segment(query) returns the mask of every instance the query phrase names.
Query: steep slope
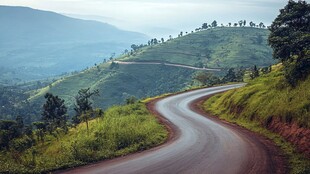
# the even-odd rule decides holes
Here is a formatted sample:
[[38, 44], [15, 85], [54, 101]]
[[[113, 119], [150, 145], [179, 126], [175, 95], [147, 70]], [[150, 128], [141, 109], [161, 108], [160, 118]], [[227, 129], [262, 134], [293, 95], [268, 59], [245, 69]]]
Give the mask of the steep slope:
[[[106, 108], [111, 105], [123, 103], [126, 98], [133, 96], [140, 98], [151, 96], [159, 95], [163, 93], [175, 92], [184, 89], [192, 84], [193, 80], [193, 75], [198, 72], [196, 70], [179, 67], [173, 67], [162, 64], [112, 64], [108, 62], [89, 69], [77, 74], [63, 78], [44, 88], [37, 91], [32, 91], [32, 96], [29, 101], [42, 105], [44, 101], [43, 96], [46, 92], [50, 92], [66, 100], [67, 104], [71, 110], [74, 102], [74, 96], [76, 96], [79, 89], [91, 87], [93, 89], [99, 89], [100, 93], [100, 97], [94, 98], [94, 106], [99, 107]], [[178, 47], [178, 43], [182, 43], [186, 40], [191, 40], [190, 49], [186, 49], [188, 54], [196, 54], [197, 50], [202, 50], [203, 46], [200, 42], [205, 39], [196, 36], [205, 35], [207, 36], [213, 32], [209, 30], [187, 35], [162, 44], [158, 44], [154, 46], [146, 47], [139, 51], [134, 53], [135, 55], [127, 57], [124, 56], [117, 60], [135, 61], [142, 60], [140, 55], [151, 55], [149, 56], [143, 56], [143, 61], [155, 61], [150, 59], [152, 58], [156, 61], [161, 61], [192, 65], [198, 65], [201, 60], [192, 58], [188, 56], [173, 53], [174, 48]], [[222, 33], [223, 39], [218, 43], [221, 45], [228, 45], [225, 38], [225, 33], [229, 30], [238, 31], [239, 35], [234, 36], [238, 40], [243, 31], [250, 37], [252, 30], [254, 39], [258, 32], [267, 33], [267, 30], [248, 28], [233, 29], [231, 28], [214, 29], [214, 32]], [[264, 58], [265, 62], [260, 62], [258, 57], [259, 53], [256, 53], [257, 59], [252, 60], [247, 56], [242, 57], [246, 64], [239, 62], [232, 57], [228, 59], [230, 67], [241, 66], [249, 66], [251, 61], [260, 66], [271, 65], [267, 62], [273, 62], [270, 55]], [[218, 72], [212, 72], [218, 75], [225, 74], [225, 70]], [[168, 51], [173, 52], [163, 57], [160, 55]], [[264, 45], [263, 50], [270, 50], [268, 46]], [[213, 52], [214, 55], [219, 54], [216, 48]], [[228, 39], [233, 36], [227, 35]], [[191, 60], [186, 62], [183, 60]]]
[[53, 12], [44, 11], [23, 7], [0, 6], [0, 21], [1, 25], [0, 30], [0, 58], [2, 75], [0, 81], [11, 80], [18, 82], [17, 78], [24, 80], [36, 79], [71, 71], [80, 70], [88, 66], [92, 66], [94, 63], [101, 62], [113, 52], [119, 53], [133, 43], [138, 43], [145, 42], [148, 38], [144, 35], [139, 33], [124, 31], [105, 23], [70, 18]]
[[[271, 73], [263, 75], [249, 82], [245, 87], [220, 94], [216, 95], [209, 99], [204, 104], [205, 110], [221, 117], [221, 118], [236, 122], [246, 127], [261, 132], [265, 132], [260, 129], [261, 127], [279, 135], [295, 146], [299, 152], [303, 153], [306, 157], [310, 158], [310, 141], [309, 143], [310, 135], [310, 77], [304, 81], [299, 83], [297, 87], [293, 88], [288, 85], [285, 81], [281, 65], [275, 65]], [[277, 136], [268, 134], [270, 139], [274, 139], [278, 144], [284, 148], [290, 157], [291, 162], [295, 172], [302, 170], [306, 170], [304, 165], [309, 165], [306, 173], [310, 171], [310, 161], [299, 164], [298, 157], [292, 157], [290, 156], [293, 150], [288, 148], [281, 139], [276, 139]]]
[[215, 28], [186, 35], [182, 37], [168, 41], [163, 44], [153, 46], [142, 49], [132, 56], [126, 56], [122, 57], [122, 60], [127, 61], [145, 61], [166, 62], [197, 66], [203, 66], [211, 68], [240, 67], [240, 66], [247, 67], [255, 65], [263, 66], [267, 66], [275, 62], [272, 58], [272, 50], [267, 44], [267, 38], [269, 34], [268, 30], [264, 29], [245, 27], [226, 27], [224, 28]]
[[124, 103], [125, 99], [132, 96], [139, 98], [143, 98], [149, 96], [154, 96], [166, 93], [179, 91], [189, 85], [192, 75], [195, 71], [193, 70], [175, 67], [170, 67], [162, 65], [120, 65], [116, 68], [110, 69], [110, 62], [84, 71], [78, 74], [64, 78], [36, 92], [36, 93], [30, 100], [30, 101], [42, 103], [44, 102], [43, 96], [46, 92], [50, 92], [66, 100], [69, 107], [73, 107], [74, 98], [79, 89], [90, 87], [93, 89], [99, 89], [100, 93], [100, 97], [94, 98], [94, 103], [96, 107], [106, 108], [113, 105]]

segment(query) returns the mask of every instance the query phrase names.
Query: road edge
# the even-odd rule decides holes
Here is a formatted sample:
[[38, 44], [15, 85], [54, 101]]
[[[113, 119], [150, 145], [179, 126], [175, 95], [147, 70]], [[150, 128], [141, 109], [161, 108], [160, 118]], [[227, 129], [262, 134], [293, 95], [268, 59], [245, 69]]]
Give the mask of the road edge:
[[203, 102], [215, 95], [224, 92], [219, 92], [214, 94], [213, 94], [202, 97], [197, 99], [190, 104], [190, 108], [194, 111], [207, 118], [220, 124], [228, 126], [235, 130], [236, 130], [241, 133], [246, 135], [252, 139], [257, 141], [262, 144], [268, 153], [268, 155], [272, 160], [272, 165], [269, 165], [275, 170], [277, 174], [284, 174], [289, 173], [289, 166], [288, 159], [284, 154], [284, 153], [280, 147], [279, 147], [270, 139], [261, 134], [254, 132], [239, 125], [238, 124], [229, 122], [203, 110], [201, 106]]

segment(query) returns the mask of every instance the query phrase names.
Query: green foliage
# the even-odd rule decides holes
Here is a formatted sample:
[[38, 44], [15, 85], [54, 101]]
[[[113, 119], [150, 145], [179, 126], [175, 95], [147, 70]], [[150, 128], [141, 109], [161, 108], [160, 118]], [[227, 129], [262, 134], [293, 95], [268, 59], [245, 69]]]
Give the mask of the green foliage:
[[[285, 116], [289, 115], [293, 118], [292, 121], [309, 128], [310, 124], [309, 120], [310, 116], [309, 108], [308, 107], [310, 103], [309, 99], [310, 97], [310, 78], [303, 82], [300, 82], [296, 88], [291, 88], [284, 80], [284, 76], [283, 67], [279, 65], [273, 67], [274, 70], [268, 74], [264, 74], [257, 78], [249, 82], [247, 86], [243, 88], [235, 90], [230, 91], [223, 94], [217, 95], [221, 97], [216, 101], [218, 102], [212, 104], [214, 108], [218, 107], [223, 109], [226, 108], [225, 112], [232, 109], [238, 110], [238, 108], [243, 108], [239, 111], [243, 111], [237, 116], [254, 120], [260, 120], [261, 123], [264, 123], [269, 116], [280, 117], [280, 120], [286, 120]], [[225, 111], [220, 109], [215, 113], [221, 113]]]
[[61, 99], [57, 96], [52, 95], [54, 94], [48, 93], [45, 96], [46, 102], [43, 106], [42, 120], [43, 120], [49, 133], [50, 133], [54, 132], [57, 128], [61, 128], [65, 130], [67, 130], [67, 108], [64, 103], [65, 101]]
[[133, 104], [137, 102], [137, 98], [135, 96], [131, 96], [127, 98], [126, 99], [126, 104]]
[[[22, 116], [25, 123], [26, 124], [30, 124], [33, 120], [33, 116], [41, 114], [35, 110], [40, 108], [35, 106], [34, 106], [27, 101], [27, 98], [29, 98], [29, 94], [25, 94], [26, 89], [22, 89], [17, 86], [13, 86], [5, 87], [0, 85], [0, 119], [7, 120], [13, 120], [18, 116]], [[35, 107], [35, 109], [31, 109], [34, 108]]]
[[[150, 115], [144, 104], [140, 103], [136, 103], [123, 106], [115, 106], [107, 110], [104, 117], [102, 111], [99, 116], [100, 110], [95, 110], [96, 119], [89, 121], [89, 132], [87, 133], [84, 123], [80, 124], [69, 130], [68, 134], [61, 134], [58, 139], [50, 135], [46, 135], [45, 142], [39, 143], [31, 148], [20, 153], [4, 151], [0, 151], [0, 173], [39, 173], [51, 171], [58, 169], [76, 166], [100, 160], [108, 159], [146, 149], [153, 147], [162, 143], [167, 139], [167, 132], [164, 126], [160, 125], [154, 116]], [[13, 143], [18, 149], [27, 146], [27, 136], [22, 140], [17, 140]]]
[[261, 70], [263, 74], [267, 74], [271, 72], [272, 70], [272, 66], [268, 66], [270, 67], [263, 67]]
[[92, 103], [90, 100], [92, 96], [99, 96], [99, 90], [97, 90], [91, 91], [90, 88], [85, 88], [87, 89], [80, 89], [77, 96], [75, 97], [76, 101], [76, 103], [74, 109], [76, 113], [76, 114], [73, 119], [73, 123], [76, 124], [80, 123], [80, 121], [86, 122], [87, 126], [87, 131], [88, 129], [88, 120], [91, 118], [93, 118], [93, 114]]
[[[131, 96], [137, 97], [138, 99], [147, 97], [160, 95], [164, 93], [171, 93], [179, 91], [193, 85], [192, 78], [197, 71], [178, 67], [164, 66], [164, 64], [152, 65], [138, 65], [134, 64], [126, 65], [119, 64], [118, 69], [110, 69], [111, 62], [98, 65], [100, 72], [96, 66], [82, 72], [59, 80], [53, 83], [51, 88], [47, 87], [37, 91], [33, 91], [33, 95], [30, 99], [30, 104], [42, 105], [44, 101], [42, 96], [48, 92], [57, 95], [65, 100], [69, 115], [74, 115], [74, 97], [79, 90], [84, 88], [99, 89], [101, 97], [94, 98], [93, 102], [94, 107], [105, 109], [113, 105], [124, 104], [126, 99]], [[123, 61], [168, 62], [195, 66], [215, 68], [218, 67], [235, 67], [235, 74], [241, 66], [248, 67], [256, 64], [260, 66], [268, 66], [274, 62], [271, 55], [271, 50], [267, 45], [267, 40], [268, 30], [244, 27], [240, 28], [217, 28], [219, 27], [199, 32], [192, 33], [179, 38], [167, 41], [163, 44], [158, 44], [140, 48], [131, 55], [126, 54], [119, 59]], [[256, 40], [259, 35], [263, 38], [263, 43], [258, 45]], [[214, 74], [214, 76], [223, 76], [226, 72], [222, 71]]]
[[285, 67], [285, 76], [288, 82], [293, 86], [297, 85], [298, 80], [303, 80], [307, 77], [310, 72], [310, 47], [309, 43], [310, 37], [310, 25], [309, 21], [310, 9], [310, 5], [305, 1], [300, 1], [296, 2], [292, 0], [289, 0], [287, 5], [282, 10], [281, 8], [280, 13], [278, 16], [273, 22], [270, 28], [271, 33], [268, 40], [270, 45], [273, 49], [273, 55], [275, 59], [279, 59]]
[[201, 28], [204, 29], [208, 29], [208, 24], [207, 23], [203, 23]]
[[256, 65], [254, 65], [254, 66], [251, 70], [250, 78], [253, 80], [254, 79], [258, 77], [259, 77], [259, 71]]
[[11, 140], [20, 136], [20, 134], [18, 130], [18, 125], [16, 121], [10, 120], [0, 120], [0, 150], [4, 148], [8, 149], [9, 148], [9, 144]]
[[301, 156], [295, 153], [292, 146], [287, 143], [279, 136], [266, 130], [270, 118], [282, 120], [283, 122], [292, 123], [296, 123], [296, 124], [306, 128], [310, 128], [310, 120], [309, 122], [310, 114], [310, 78], [308, 77], [304, 82], [300, 82], [296, 88], [292, 88], [287, 82], [286, 84], [282, 65], [277, 65], [272, 68], [272, 72], [263, 75], [251, 81], [244, 87], [213, 96], [204, 103], [204, 108], [208, 111], [232, 122], [236, 122], [249, 129], [262, 133], [273, 140], [284, 149], [290, 159], [291, 164], [293, 168], [291, 173], [300, 173], [306, 169], [305, 165], [309, 165], [309, 162], [305, 161]]
[[234, 28], [224, 27], [226, 28], [217, 27], [214, 28], [193, 33], [175, 39], [171, 39], [163, 44], [159, 44], [141, 49], [131, 56], [125, 56], [121, 57], [121, 60], [130, 61], [153, 62], [165, 62], [195, 66], [200, 64], [201, 65], [210, 68], [226, 68], [249, 67], [254, 65], [263, 66], [268, 66], [276, 62], [272, 59], [272, 51], [267, 42], [269, 31], [265, 29], [253, 28], [248, 27]]
[[30, 148], [34, 145], [34, 140], [30, 137], [26, 135], [20, 138], [16, 138], [11, 141], [10, 142], [9, 146], [10, 146], [11, 151], [16, 151], [17, 153], [21, 153]]
[[199, 72], [193, 77], [193, 78], [199, 82], [200, 82], [202, 86], [207, 86], [205, 85], [212, 86], [216, 84], [219, 84], [220, 82], [220, 81], [219, 77], [216, 76], [211, 73], [203, 71]]
[[111, 70], [114, 69], [118, 69], [119, 68], [119, 64], [114, 62], [113, 60], [109, 67]]
[[211, 24], [211, 25], [213, 28], [217, 27], [217, 21], [215, 19]]
[[243, 78], [245, 71], [245, 70], [241, 68], [237, 69], [233, 68], [230, 68], [225, 76], [223, 77], [222, 82], [222, 83], [233, 82], [243, 82]]

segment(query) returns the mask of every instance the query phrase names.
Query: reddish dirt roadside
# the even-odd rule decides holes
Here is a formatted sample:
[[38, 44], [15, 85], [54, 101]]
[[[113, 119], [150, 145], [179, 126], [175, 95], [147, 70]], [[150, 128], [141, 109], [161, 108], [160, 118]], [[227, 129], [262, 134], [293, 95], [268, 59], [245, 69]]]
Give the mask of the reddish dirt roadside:
[[228, 122], [224, 120], [220, 119], [216, 116], [215, 116], [210, 113], [208, 113], [201, 108], [202, 103], [207, 100], [211, 97], [217, 94], [212, 94], [214, 95], [209, 95], [198, 99], [192, 103], [191, 104], [191, 109], [200, 114], [212, 120], [221, 124], [226, 125], [232, 128], [233, 129], [237, 130], [243, 134], [247, 135], [249, 137], [267, 151], [269, 156], [272, 160], [273, 164], [269, 167], [276, 169], [277, 173], [279, 173], [284, 174], [289, 173], [289, 169], [288, 160], [283, 154], [279, 147], [278, 147], [269, 139], [257, 133], [248, 130], [236, 124]]

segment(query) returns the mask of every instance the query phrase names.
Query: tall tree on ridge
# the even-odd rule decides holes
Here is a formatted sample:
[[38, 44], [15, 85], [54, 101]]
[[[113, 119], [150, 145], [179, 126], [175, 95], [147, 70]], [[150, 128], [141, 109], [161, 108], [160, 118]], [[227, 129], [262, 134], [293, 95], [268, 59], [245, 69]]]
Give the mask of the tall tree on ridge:
[[310, 37], [310, 5], [305, 1], [300, 1], [296, 2], [292, 0], [289, 0], [287, 5], [282, 10], [281, 8], [280, 13], [277, 17], [273, 22], [270, 28], [271, 32], [268, 39], [269, 44], [273, 50], [273, 57], [280, 60], [283, 63], [285, 71], [285, 76], [287, 80], [290, 85], [295, 86], [298, 80], [302, 80], [306, 78], [310, 73], [310, 43], [309, 45]]

